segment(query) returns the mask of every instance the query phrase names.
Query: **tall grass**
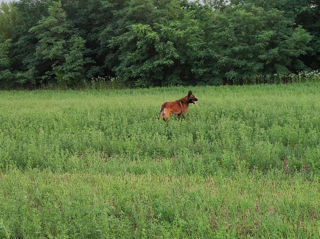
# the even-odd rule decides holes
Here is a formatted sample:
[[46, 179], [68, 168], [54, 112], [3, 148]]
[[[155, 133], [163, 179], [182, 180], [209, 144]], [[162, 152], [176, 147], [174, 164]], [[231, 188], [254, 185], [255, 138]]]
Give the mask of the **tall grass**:
[[61, 91], [0, 91], [0, 238], [320, 238], [320, 193], [319, 189], [320, 163], [320, 119], [320, 82], [295, 84], [209, 87], [191, 87], [199, 102], [198, 108], [191, 104], [185, 120], [179, 120], [173, 116], [168, 123], [156, 119], [163, 101], [178, 99], [186, 94], [190, 88], [180, 87], [144, 89]]
[[206, 178], [191, 176], [173, 177], [169, 176], [133, 175], [118, 176], [106, 175], [66, 174], [54, 174], [46, 172], [32, 172], [22, 173], [14, 170], [0, 179], [0, 209], [2, 213], [0, 223], [0, 238], [7, 238], [251, 238], [319, 238], [320, 201], [319, 182], [305, 180], [299, 176], [284, 178], [280, 175], [269, 173], [267, 177], [259, 175], [254, 176], [238, 173], [236, 178], [229, 178], [221, 176]]
[[193, 89], [194, 93], [199, 99], [199, 107], [190, 106], [186, 120], [178, 121], [175, 117], [167, 124], [156, 119], [162, 102], [179, 98], [187, 94], [187, 88], [163, 88], [132, 90], [102, 91], [45, 91], [23, 92], [0, 92], [1, 113], [0, 118], [0, 153], [1, 157], [0, 168], [4, 170], [17, 168], [22, 170], [31, 168], [46, 169], [58, 172], [86, 172], [92, 170], [96, 172], [146, 172], [171, 175], [198, 174], [204, 176], [213, 175], [218, 169], [230, 171], [240, 166], [245, 168], [265, 171], [277, 169], [290, 173], [301, 171], [318, 175], [320, 167], [318, 156], [320, 152], [320, 122], [319, 118], [320, 106], [319, 83], [310, 84], [275, 85], [236, 87], [198, 87]]

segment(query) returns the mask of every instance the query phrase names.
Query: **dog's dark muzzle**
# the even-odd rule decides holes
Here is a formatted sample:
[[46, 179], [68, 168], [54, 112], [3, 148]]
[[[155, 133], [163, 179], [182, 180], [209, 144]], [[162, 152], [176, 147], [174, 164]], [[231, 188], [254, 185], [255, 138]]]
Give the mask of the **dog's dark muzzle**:
[[189, 100], [189, 104], [190, 103], [196, 104], [198, 100], [197, 98], [193, 98]]

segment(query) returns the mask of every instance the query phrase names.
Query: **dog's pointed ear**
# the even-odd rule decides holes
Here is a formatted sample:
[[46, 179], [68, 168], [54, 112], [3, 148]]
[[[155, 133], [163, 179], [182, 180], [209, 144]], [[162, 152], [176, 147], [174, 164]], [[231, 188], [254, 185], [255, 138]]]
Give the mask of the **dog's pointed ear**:
[[192, 95], [192, 91], [190, 90], [189, 89], [188, 96], [189, 97]]

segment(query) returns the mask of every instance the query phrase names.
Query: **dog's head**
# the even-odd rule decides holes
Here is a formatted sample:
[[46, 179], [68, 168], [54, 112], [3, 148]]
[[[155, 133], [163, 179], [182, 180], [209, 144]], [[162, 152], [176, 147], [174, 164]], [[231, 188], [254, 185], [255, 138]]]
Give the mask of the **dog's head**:
[[198, 100], [192, 92], [190, 89], [187, 96], [188, 103], [192, 103], [196, 105], [197, 105], [197, 102]]

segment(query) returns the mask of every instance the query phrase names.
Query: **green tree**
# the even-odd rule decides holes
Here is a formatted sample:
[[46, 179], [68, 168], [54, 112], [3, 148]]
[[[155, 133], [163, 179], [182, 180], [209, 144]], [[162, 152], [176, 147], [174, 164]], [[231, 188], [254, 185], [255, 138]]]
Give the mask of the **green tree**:
[[48, 66], [45, 62], [33, 56], [36, 48], [37, 40], [34, 34], [30, 33], [29, 29], [37, 23], [42, 17], [47, 15], [48, 13], [47, 9], [50, 4], [51, 0], [33, 1], [35, 0], [20, 0], [12, 2], [12, 8], [15, 13], [16, 18], [12, 28], [11, 29], [12, 33], [12, 37], [11, 62], [12, 68], [16, 77], [15, 83], [21, 86], [32, 86], [37, 84], [40, 78], [39, 76], [43, 74], [47, 70]]
[[[47, 64], [52, 67], [46, 71], [43, 79], [47, 82], [57, 83], [60, 85], [73, 85], [75, 80], [80, 78], [79, 76], [83, 77], [83, 73], [82, 69], [83, 65], [83, 60], [84, 40], [80, 37], [73, 37], [74, 33], [71, 27], [67, 22], [67, 17], [60, 1], [54, 3], [48, 8], [49, 15], [38, 22], [38, 24], [30, 29], [30, 32], [35, 34], [39, 41], [36, 48], [35, 57], [39, 58], [47, 62]], [[77, 70], [78, 74], [74, 74]]]
[[217, 62], [215, 66], [219, 73], [219, 77], [226, 78], [227, 82], [238, 83], [247, 83], [255, 80], [257, 76], [265, 74], [284, 73], [294, 72], [298, 70], [299, 56], [306, 54], [309, 49], [308, 44], [312, 37], [303, 28], [299, 27], [295, 28], [291, 21], [284, 17], [281, 11], [273, 9], [269, 10], [265, 10], [252, 4], [244, 4], [226, 8], [224, 12], [216, 11], [214, 15], [212, 30], [209, 43], [215, 51]]
[[65, 63], [62, 65], [61, 72], [63, 72], [62, 79], [63, 83], [66, 83], [67, 85], [74, 86], [78, 86], [82, 84], [84, 82], [85, 78], [85, 74], [84, 70], [85, 60], [83, 53], [85, 49], [85, 42], [81, 37], [77, 36], [72, 36], [72, 37], [69, 42], [70, 46], [70, 51], [69, 51], [64, 55], [65, 59]]
[[297, 23], [302, 25], [304, 29], [306, 29], [313, 37], [310, 46], [312, 50], [309, 51], [308, 54], [301, 59], [306, 65], [316, 70], [319, 70], [320, 64], [320, 2], [316, 0], [304, 0], [308, 2], [306, 4], [299, 13], [296, 18]]
[[13, 28], [15, 27], [17, 19], [17, 13], [15, 8], [14, 8], [12, 3], [8, 3], [2, 2], [0, 5], [0, 41], [4, 41], [8, 39], [12, 39], [13, 35]]
[[[162, 41], [161, 36], [148, 25], [142, 24], [131, 25], [132, 29], [118, 38], [116, 44], [119, 44], [119, 49], [120, 57], [119, 55], [120, 64], [116, 69], [117, 75], [129, 84], [134, 84], [135, 86], [144, 87], [152, 85], [160, 85], [165, 73], [168, 68], [173, 65], [178, 56], [172, 42], [168, 41]], [[171, 83], [175, 84], [172, 79]]]
[[102, 76], [106, 79], [116, 77], [128, 85], [141, 87], [189, 84], [210, 84], [217, 85], [225, 83], [241, 84], [253, 82], [261, 76], [277, 73], [287, 73], [320, 68], [320, 11], [319, 0], [280, 0], [276, 1], [254, 0], [198, 0], [194, 1], [182, 0], [74, 0], [67, 1], [47, 0], [21, 0], [8, 4], [4, 3], [0, 5], [0, 31], [2, 85], [7, 84], [13, 86], [38, 86], [42, 84], [58, 84], [68, 86], [76, 86], [93, 77]]
[[13, 81], [14, 76], [11, 70], [11, 66], [9, 54], [10, 49], [11, 45], [11, 40], [7, 40], [3, 42], [0, 42], [0, 85], [3, 87], [8, 87], [12, 85], [13, 85], [12, 79]]
[[193, 69], [194, 62], [197, 57], [197, 53], [203, 43], [203, 33], [201, 29], [201, 24], [195, 19], [193, 11], [189, 11], [188, 4], [179, 1], [171, 0], [154, 1], [150, 0], [147, 2], [139, 0], [131, 0], [127, 6], [121, 12], [122, 17], [115, 25], [126, 25], [118, 35], [110, 39], [109, 44], [117, 58], [118, 64], [113, 68], [119, 78], [131, 85], [142, 86], [191, 84], [195, 84]]
[[[88, 79], [99, 76], [107, 76], [112, 75], [110, 68], [105, 65], [105, 57], [108, 53], [108, 49], [102, 46], [100, 37], [101, 31], [112, 24], [114, 11], [118, 11], [117, 5], [121, 3], [121, 1], [101, 0], [70, 0], [68, 1], [63, 1], [62, 5], [67, 15], [68, 24], [75, 30], [77, 35], [82, 37], [85, 41], [84, 55], [85, 57], [84, 69], [86, 76]], [[110, 34], [106, 37], [112, 37]], [[104, 42], [106, 38], [102, 38]]]
[[253, 4], [258, 7], [262, 7], [264, 10], [269, 11], [273, 10], [277, 11], [281, 11], [286, 20], [296, 27], [299, 26], [306, 30], [312, 35], [312, 39], [309, 44], [310, 48], [306, 55], [300, 57], [300, 62], [299, 64], [302, 71], [302, 68], [307, 70], [306, 66], [311, 67], [315, 69], [319, 69], [320, 63], [320, 2], [317, 0], [279, 0], [275, 1], [255, 0], [231, 0], [232, 4], [237, 4], [241, 5], [248, 4]]

